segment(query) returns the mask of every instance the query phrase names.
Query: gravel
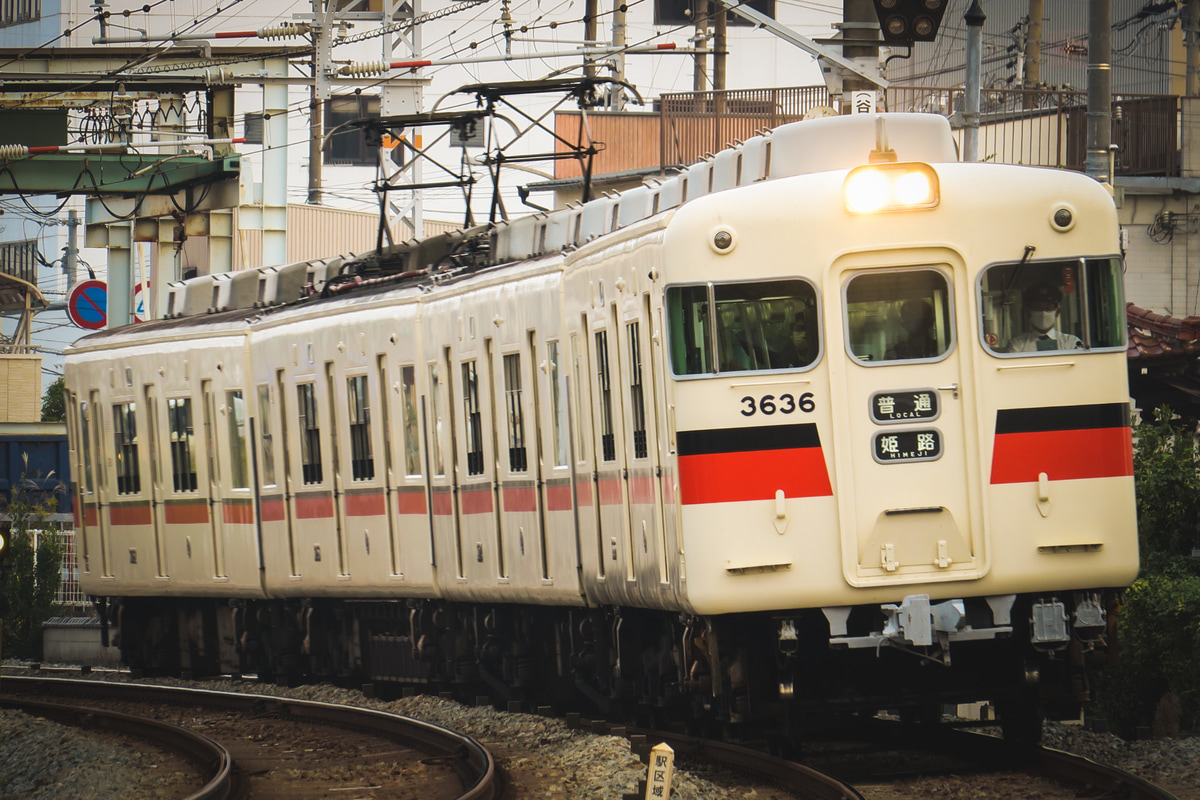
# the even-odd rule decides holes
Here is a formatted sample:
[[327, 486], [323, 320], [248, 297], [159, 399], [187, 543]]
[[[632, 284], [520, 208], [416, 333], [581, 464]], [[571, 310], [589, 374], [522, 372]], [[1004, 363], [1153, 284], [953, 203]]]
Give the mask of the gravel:
[[[222, 686], [335, 703], [367, 705], [424, 720], [470, 734], [495, 751], [523, 797], [617, 798], [634, 791], [646, 771], [623, 738], [591, 734], [569, 729], [563, 721], [534, 715], [500, 713], [489, 707], [469, 707], [427, 695], [385, 703], [366, 699], [361, 693], [327, 686], [309, 686], [292, 689], [236, 683]], [[83, 800], [172, 797], [165, 789], [178, 775], [156, 775], [153, 762], [118, 745], [14, 711], [0, 711], [0, 800], [19, 797], [28, 800], [71, 797]], [[1173, 792], [1180, 800], [1200, 800], [1200, 736], [1127, 742], [1113, 735], [1090, 732], [1079, 725], [1048, 723], [1043, 744], [1124, 769]], [[724, 800], [766, 797], [752, 789], [717, 786], [685, 770], [676, 771], [674, 798]], [[142, 780], [131, 793], [129, 779]], [[162, 682], [192, 686], [176, 680]]]

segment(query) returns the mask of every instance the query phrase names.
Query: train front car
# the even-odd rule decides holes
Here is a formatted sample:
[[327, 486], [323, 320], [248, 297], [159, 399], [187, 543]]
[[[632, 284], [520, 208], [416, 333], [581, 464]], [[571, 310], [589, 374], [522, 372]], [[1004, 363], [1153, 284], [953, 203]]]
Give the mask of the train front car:
[[943, 702], [989, 700], [999, 705], [1009, 734], [1029, 738], [1040, 732], [1040, 711], [1076, 710], [1087, 689], [1088, 655], [1105, 646], [1107, 593], [1137, 575], [1137, 549], [1118, 227], [1113, 201], [1101, 184], [1064, 170], [958, 163], [945, 119], [906, 115], [822, 120], [775, 132], [775, 160], [790, 152], [792, 176], [744, 188], [735, 204], [712, 195], [683, 206], [667, 230], [663, 276], [673, 391], [687, 602], [708, 622], [703, 648], [722, 655], [715, 693], [725, 693], [732, 717], [789, 709], [899, 707], [925, 714]]

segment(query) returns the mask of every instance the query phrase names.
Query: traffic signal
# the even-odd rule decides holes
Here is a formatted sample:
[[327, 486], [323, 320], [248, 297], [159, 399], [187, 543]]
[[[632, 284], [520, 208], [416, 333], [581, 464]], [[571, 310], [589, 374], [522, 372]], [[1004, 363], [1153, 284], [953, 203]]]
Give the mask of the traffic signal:
[[948, 0], [874, 0], [875, 11], [879, 21], [884, 42], [890, 44], [934, 41], [947, 5]]

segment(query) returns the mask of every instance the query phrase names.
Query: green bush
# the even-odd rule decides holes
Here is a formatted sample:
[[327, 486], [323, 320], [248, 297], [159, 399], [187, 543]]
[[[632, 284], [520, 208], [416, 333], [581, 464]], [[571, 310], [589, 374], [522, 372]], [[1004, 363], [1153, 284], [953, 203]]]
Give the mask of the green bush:
[[1191, 556], [1194, 548], [1200, 547], [1200, 476], [1192, 429], [1163, 408], [1135, 428], [1134, 464], [1141, 563], [1140, 578], [1124, 593], [1124, 604], [1117, 617], [1116, 664], [1100, 675], [1097, 705], [1119, 732], [1129, 736], [1138, 727], [1169, 728], [1200, 729], [1200, 560]]
[[55, 533], [44, 524], [52, 506], [50, 500], [39, 498], [23, 474], [11, 491], [3, 525], [7, 528], [8, 542], [0, 574], [0, 617], [3, 621], [1, 652], [4, 658], [40, 658], [43, 622], [60, 611], [53, 601], [60, 586], [63, 547]]

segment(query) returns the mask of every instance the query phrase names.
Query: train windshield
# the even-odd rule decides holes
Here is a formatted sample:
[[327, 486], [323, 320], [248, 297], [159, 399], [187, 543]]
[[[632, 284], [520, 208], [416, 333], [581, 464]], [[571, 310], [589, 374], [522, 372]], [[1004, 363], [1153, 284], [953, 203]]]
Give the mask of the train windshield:
[[983, 275], [980, 287], [984, 345], [995, 354], [1013, 354], [1086, 350], [1125, 347], [1127, 334], [1124, 317], [1120, 258], [1094, 258], [1008, 264], [991, 267]]
[[930, 269], [911, 269], [898, 271], [874, 271], [858, 274], [846, 286], [846, 309], [850, 351], [856, 360], [868, 363], [939, 359], [950, 349], [953, 341], [953, 331], [950, 293], [946, 277], [940, 272]]
[[820, 342], [815, 289], [801, 279], [744, 283], [729, 283], [671, 287], [667, 290], [672, 368], [675, 375], [694, 375], [806, 368], [815, 362], [820, 350]]

